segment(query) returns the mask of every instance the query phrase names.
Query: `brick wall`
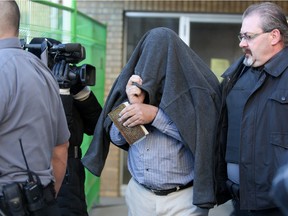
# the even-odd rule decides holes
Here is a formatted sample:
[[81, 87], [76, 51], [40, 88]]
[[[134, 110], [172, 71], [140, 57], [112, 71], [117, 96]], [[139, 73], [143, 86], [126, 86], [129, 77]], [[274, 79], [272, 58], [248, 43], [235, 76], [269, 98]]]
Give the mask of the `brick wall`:
[[[78, 0], [77, 3], [78, 9], [82, 12], [106, 25], [107, 25], [107, 49], [106, 64], [105, 97], [106, 97], [114, 81], [119, 74], [123, 66], [123, 11], [141, 11], [172, 12], [219, 13], [235, 13], [242, 14], [245, 9], [252, 3], [258, 2], [257, 0], [251, 1], [169, 1], [155, 1], [127, 0], [123, 1], [115, 0], [108, 0], [104, 1], [96, 0], [92, 1], [82, 0]], [[120, 149], [112, 145], [111, 144], [110, 150], [103, 173], [101, 177], [101, 196], [119, 196], [120, 194], [119, 184], [120, 180]], [[282, 7], [287, 14], [288, 12], [288, 1], [273, 1]]]

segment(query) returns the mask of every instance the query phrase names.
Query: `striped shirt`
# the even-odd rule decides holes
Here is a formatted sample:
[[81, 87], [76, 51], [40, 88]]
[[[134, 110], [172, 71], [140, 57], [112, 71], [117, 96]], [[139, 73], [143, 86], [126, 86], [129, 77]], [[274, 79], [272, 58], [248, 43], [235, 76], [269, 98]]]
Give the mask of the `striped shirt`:
[[[163, 190], [173, 188], [180, 185], [184, 185], [193, 180], [194, 176], [193, 168], [194, 166], [194, 161], [192, 153], [183, 143], [180, 135], [175, 125], [167, 115], [160, 109], [151, 125], [151, 126], [146, 125], [149, 132], [146, 138], [130, 146], [128, 153], [128, 168], [132, 176], [137, 182], [153, 189]], [[113, 124], [110, 130], [111, 141], [117, 145], [122, 145], [126, 143], [116, 126]]]

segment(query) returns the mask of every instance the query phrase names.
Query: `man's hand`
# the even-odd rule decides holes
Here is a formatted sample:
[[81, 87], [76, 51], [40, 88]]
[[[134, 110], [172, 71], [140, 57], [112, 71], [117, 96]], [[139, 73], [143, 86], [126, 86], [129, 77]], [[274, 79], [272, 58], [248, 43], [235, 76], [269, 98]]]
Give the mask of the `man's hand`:
[[60, 62], [56, 63], [53, 67], [52, 71], [59, 85], [59, 88], [62, 89], [70, 89], [71, 85], [71, 80], [70, 82], [68, 75], [69, 77], [69, 64], [63, 60]]
[[136, 104], [132, 104], [124, 108], [119, 114], [119, 121], [123, 122], [123, 125], [128, 127], [132, 127], [137, 125], [141, 125], [151, 123], [154, 119], [158, 111], [158, 108], [154, 106], [148, 104], [138, 103], [134, 103]]
[[140, 76], [136, 75], [132, 75], [128, 81], [127, 85], [126, 86], [126, 92], [128, 99], [131, 104], [138, 103], [143, 103], [145, 98], [145, 92], [134, 84], [138, 83], [136, 84], [141, 85], [142, 85], [142, 80]]

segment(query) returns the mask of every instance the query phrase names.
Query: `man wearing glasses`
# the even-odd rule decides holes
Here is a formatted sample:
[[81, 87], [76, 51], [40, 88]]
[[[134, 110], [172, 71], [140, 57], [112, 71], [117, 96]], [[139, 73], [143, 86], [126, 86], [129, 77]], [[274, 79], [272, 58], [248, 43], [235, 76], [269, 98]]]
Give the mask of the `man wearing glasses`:
[[223, 74], [223, 106], [219, 123], [218, 144], [219, 158], [217, 166], [217, 181], [218, 205], [232, 198], [235, 216], [252, 216], [256, 215], [279, 216], [284, 215], [275, 204], [270, 192], [273, 179], [279, 167], [288, 163], [288, 57], [288, 25], [282, 9], [273, 3], [264, 2], [259, 4], [254, 4], [247, 8], [242, 17], [242, 25], [239, 36], [240, 46], [245, 54]]

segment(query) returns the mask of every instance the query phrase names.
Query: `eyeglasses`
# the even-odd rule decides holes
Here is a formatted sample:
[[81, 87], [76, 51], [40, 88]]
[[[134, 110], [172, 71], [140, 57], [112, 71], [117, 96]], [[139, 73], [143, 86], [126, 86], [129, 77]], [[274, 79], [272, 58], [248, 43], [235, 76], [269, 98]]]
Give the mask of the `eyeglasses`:
[[269, 32], [256, 33], [256, 34], [245, 32], [247, 33], [242, 33], [241, 35], [241, 32], [238, 36], [239, 41], [241, 42], [243, 39], [247, 42], [248, 42], [263, 34], [267, 33]]

